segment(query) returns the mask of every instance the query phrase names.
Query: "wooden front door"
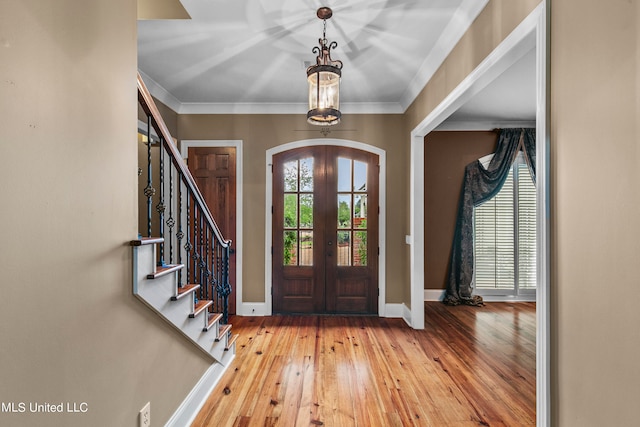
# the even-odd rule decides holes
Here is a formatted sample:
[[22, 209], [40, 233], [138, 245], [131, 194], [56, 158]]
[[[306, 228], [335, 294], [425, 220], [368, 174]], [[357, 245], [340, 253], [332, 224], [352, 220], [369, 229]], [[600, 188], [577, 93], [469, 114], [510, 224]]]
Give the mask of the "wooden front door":
[[273, 311], [277, 313], [335, 313], [376, 314], [378, 297], [378, 186], [379, 168], [377, 155], [352, 148], [333, 146], [316, 146], [297, 149], [275, 155], [273, 169]]
[[[210, 211], [224, 238], [232, 240], [232, 249], [236, 242], [236, 147], [188, 147], [188, 166], [207, 204]], [[229, 263], [229, 277], [232, 288], [232, 292], [229, 297], [229, 314], [236, 314], [236, 263], [235, 254], [232, 252]]]

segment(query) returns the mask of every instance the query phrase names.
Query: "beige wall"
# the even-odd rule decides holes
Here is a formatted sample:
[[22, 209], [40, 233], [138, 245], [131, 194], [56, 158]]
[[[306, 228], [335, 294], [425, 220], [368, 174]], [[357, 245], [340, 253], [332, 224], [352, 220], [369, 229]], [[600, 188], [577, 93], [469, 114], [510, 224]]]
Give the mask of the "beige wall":
[[459, 85], [469, 73], [473, 71], [517, 26], [528, 15], [540, 4], [541, 0], [491, 0], [480, 14], [432, 78], [411, 105], [406, 112], [409, 129], [413, 129], [436, 107], [443, 101], [445, 97]]
[[209, 366], [199, 351], [171, 329], [132, 295], [132, 250], [125, 244], [137, 234], [136, 61], [136, 0], [57, 1], [5, 0], [0, 3], [0, 199], [0, 264], [2, 291], [0, 302], [0, 402], [31, 403], [87, 402], [89, 411], [84, 414], [13, 414], [0, 412], [1, 426], [137, 426], [138, 411], [150, 400], [154, 425], [163, 425]]
[[425, 233], [424, 285], [425, 289], [445, 289], [452, 245], [458, 211], [459, 200], [466, 166], [481, 157], [494, 152], [498, 136], [494, 131], [436, 131], [429, 134], [424, 139], [425, 209], [424, 213], [425, 221], [424, 227]]
[[[294, 141], [322, 137], [318, 128], [307, 124], [305, 114], [295, 115], [178, 115], [178, 135], [181, 140], [216, 139], [238, 139], [243, 141], [243, 225], [243, 257], [244, 261], [243, 278], [243, 302], [265, 302], [265, 276], [264, 262], [265, 222], [265, 199], [266, 149]], [[403, 117], [399, 115], [345, 115], [339, 125], [331, 128], [330, 138], [346, 139], [369, 144], [386, 150], [387, 160], [387, 245], [386, 300], [390, 303], [404, 302], [404, 291], [408, 286], [407, 264], [408, 252], [404, 236], [409, 233], [405, 206], [408, 206], [407, 165], [409, 161], [408, 147], [403, 132]]]
[[551, 104], [552, 278], [552, 362], [554, 426], [638, 426], [637, 398], [640, 394], [640, 331], [640, 310], [636, 302], [640, 299], [638, 264], [640, 257], [640, 63], [640, 6], [638, 0], [566, 0], [553, 3], [551, 25]]
[[[4, 402], [88, 402], [90, 411], [85, 415], [0, 414], [0, 424], [10, 426], [37, 425], [99, 425], [136, 426], [137, 411], [150, 399], [154, 423], [163, 424], [207, 367], [201, 355], [131, 296], [131, 250], [123, 244], [136, 234], [135, 66], [135, 0], [43, 2], [39, 0], [4, 0], [0, 17], [0, 154], [0, 195], [4, 203], [0, 215], [0, 238], [3, 296], [0, 300], [0, 399]], [[624, 426], [637, 424], [635, 398], [640, 395], [640, 336], [639, 283], [635, 266], [640, 252], [640, 218], [639, 76], [640, 8], [637, 0], [568, 0], [554, 3], [552, 14], [551, 70], [552, 356], [553, 426]], [[407, 276], [400, 267], [406, 254], [407, 212], [406, 191], [392, 192], [408, 182], [408, 129], [416, 125], [535, 5], [535, 1], [492, 0], [464, 39], [407, 113], [409, 122], [400, 134], [402, 118], [396, 115], [365, 124], [356, 116], [342, 125], [357, 131], [330, 135], [384, 146], [388, 151], [388, 253], [398, 259], [388, 264], [389, 300], [396, 301], [397, 281], [408, 292]], [[245, 221], [250, 228], [244, 233], [263, 240], [264, 156], [250, 154], [281, 143], [318, 136], [318, 133], [294, 132], [305, 124], [298, 116], [264, 117], [187, 116], [179, 118], [179, 129], [200, 129], [179, 136], [186, 139], [242, 138], [245, 142]], [[245, 271], [246, 300], [260, 299], [263, 279], [261, 262], [256, 272]], [[245, 256], [261, 257], [261, 247]]]

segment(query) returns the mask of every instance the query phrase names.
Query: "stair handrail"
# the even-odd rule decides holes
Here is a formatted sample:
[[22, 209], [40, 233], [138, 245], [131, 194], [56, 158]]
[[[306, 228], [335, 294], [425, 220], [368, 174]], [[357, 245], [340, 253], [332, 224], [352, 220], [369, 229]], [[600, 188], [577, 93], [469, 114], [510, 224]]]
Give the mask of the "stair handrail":
[[209, 225], [215, 233], [217, 239], [223, 248], [229, 248], [233, 242], [224, 238], [205, 201], [193, 177], [174, 143], [168, 128], [161, 115], [157, 107], [139, 72], [137, 75], [138, 99], [140, 104], [146, 114], [154, 118], [152, 125], [163, 141], [165, 148], [170, 155], [171, 160], [177, 169], [181, 172], [185, 179], [184, 181], [188, 188], [193, 194]]

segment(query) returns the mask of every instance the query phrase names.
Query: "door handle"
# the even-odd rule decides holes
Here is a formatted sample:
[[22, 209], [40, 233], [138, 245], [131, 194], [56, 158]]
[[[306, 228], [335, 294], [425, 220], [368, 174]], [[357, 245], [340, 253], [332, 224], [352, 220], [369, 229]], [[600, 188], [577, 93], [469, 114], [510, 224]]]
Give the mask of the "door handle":
[[331, 246], [332, 246], [332, 241], [328, 241], [328, 245]]

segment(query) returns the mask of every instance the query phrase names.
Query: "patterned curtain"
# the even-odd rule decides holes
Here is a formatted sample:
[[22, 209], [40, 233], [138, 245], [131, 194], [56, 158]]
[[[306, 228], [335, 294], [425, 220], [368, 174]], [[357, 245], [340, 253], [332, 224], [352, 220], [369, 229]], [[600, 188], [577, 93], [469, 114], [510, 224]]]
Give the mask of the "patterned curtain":
[[449, 270], [444, 303], [450, 305], [466, 304], [471, 305], [483, 305], [482, 297], [472, 294], [472, 283], [474, 262], [473, 227], [473, 208], [495, 196], [501, 189], [508, 175], [510, 169], [519, 151], [522, 150], [534, 182], [536, 182], [535, 135], [535, 129], [502, 129], [499, 134], [497, 146], [490, 163], [486, 169], [479, 161], [475, 161], [466, 166], [461, 194], [459, 201], [458, 212], [449, 266]]

